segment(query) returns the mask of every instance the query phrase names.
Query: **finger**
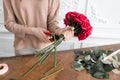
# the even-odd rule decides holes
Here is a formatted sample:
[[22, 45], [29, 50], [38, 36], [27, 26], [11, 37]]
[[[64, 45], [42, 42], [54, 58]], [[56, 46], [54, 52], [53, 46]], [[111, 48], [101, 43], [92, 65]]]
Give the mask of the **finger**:
[[74, 28], [75, 27], [69, 26], [68, 26], [64, 29], [67, 30], [72, 30], [73, 32]]
[[63, 29], [62, 27], [61, 29], [59, 29], [55, 30], [55, 34], [58, 35], [62, 34], [64, 30]]
[[41, 33], [42, 37], [40, 37], [40, 41], [41, 40], [44, 42], [50, 42], [49, 38], [43, 33]]
[[70, 31], [69, 36], [70, 34], [69, 39], [72, 39], [74, 36], [74, 31]]
[[71, 30], [74, 31], [74, 27], [71, 27]]
[[46, 29], [42, 28], [42, 31], [45, 32], [50, 32]]
[[69, 27], [69, 31], [70, 30], [74, 31], [74, 27]]
[[73, 35], [71, 30], [69, 33], [68, 40], [72, 39]]
[[69, 30], [70, 28], [70, 26], [66, 26], [65, 29], [65, 30]]
[[51, 42], [49, 39], [51, 38], [45, 35], [44, 37], [43, 35], [44, 42]]
[[63, 33], [65, 34], [64, 35], [65, 39], [64, 38], [65, 41], [69, 40], [69, 32], [67, 31]]
[[74, 31], [75, 30], [71, 31], [71, 34], [73, 38], [74, 36]]
[[74, 31], [69, 30], [65, 32], [64, 31], [65, 40], [69, 40], [73, 38], [74, 36]]

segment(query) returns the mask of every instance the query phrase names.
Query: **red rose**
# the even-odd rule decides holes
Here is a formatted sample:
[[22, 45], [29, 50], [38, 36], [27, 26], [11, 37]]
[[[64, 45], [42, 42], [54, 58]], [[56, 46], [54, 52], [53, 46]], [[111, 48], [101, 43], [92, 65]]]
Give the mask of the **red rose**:
[[64, 24], [67, 26], [69, 24], [69, 20], [65, 19], [64, 20]]
[[88, 20], [86, 16], [82, 14], [80, 14], [78, 18], [82, 21], [85, 22], [87, 21], [85, 20]]
[[78, 38], [79, 40], [83, 40], [86, 39], [90, 34], [91, 36], [92, 31], [92, 27], [90, 27], [90, 28], [84, 31], [83, 33], [79, 34], [78, 33]]
[[76, 17], [76, 13], [71, 12], [70, 16], [73, 18]]
[[66, 17], [66, 20], [69, 20], [72, 16], [70, 15], [72, 15], [70, 11], [69, 13], [67, 13], [65, 17]]
[[82, 29], [85, 30], [86, 30], [91, 27], [89, 21], [85, 21], [87, 22], [83, 22], [81, 25]]

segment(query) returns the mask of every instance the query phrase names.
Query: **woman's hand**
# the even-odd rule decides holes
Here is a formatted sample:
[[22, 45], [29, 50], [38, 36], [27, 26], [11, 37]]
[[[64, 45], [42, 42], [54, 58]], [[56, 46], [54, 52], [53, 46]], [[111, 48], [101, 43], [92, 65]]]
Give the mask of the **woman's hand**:
[[49, 35], [44, 34], [48, 32], [49, 32], [49, 31], [43, 28], [35, 28], [29, 27], [31, 28], [27, 28], [26, 31], [27, 34], [33, 35], [38, 38], [41, 42], [45, 42], [46, 43], [51, 42], [48, 37]]
[[59, 35], [62, 34], [63, 34], [65, 39], [63, 40], [71, 40], [69, 39], [73, 38], [74, 34], [74, 28], [69, 26], [64, 27], [66, 28], [57, 29], [55, 30], [55, 34]]

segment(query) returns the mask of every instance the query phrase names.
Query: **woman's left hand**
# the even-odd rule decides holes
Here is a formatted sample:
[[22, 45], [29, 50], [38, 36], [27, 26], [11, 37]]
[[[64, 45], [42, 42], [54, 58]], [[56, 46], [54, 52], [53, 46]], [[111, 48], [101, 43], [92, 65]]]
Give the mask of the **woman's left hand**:
[[56, 33], [58, 35], [63, 34], [65, 39], [64, 38], [65, 42], [67, 40], [71, 40], [69, 39], [73, 38], [74, 34], [74, 28], [70, 26], [66, 26], [65, 28], [56, 29], [55, 31], [55, 35]]

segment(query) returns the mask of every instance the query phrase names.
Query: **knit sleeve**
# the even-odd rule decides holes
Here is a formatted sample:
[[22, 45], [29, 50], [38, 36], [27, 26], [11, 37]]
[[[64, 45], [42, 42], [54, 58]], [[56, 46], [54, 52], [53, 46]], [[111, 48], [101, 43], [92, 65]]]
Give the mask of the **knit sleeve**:
[[19, 35], [17, 36], [23, 38], [25, 35], [25, 25], [20, 24], [16, 23], [15, 15], [11, 4], [11, 0], [3, 0], [4, 16], [4, 24], [7, 30], [14, 33], [15, 34]]
[[57, 29], [59, 28], [58, 17], [59, 10], [60, 2], [59, 0], [49, 0], [48, 13], [48, 17], [47, 21], [48, 25], [48, 29], [52, 32], [56, 31], [54, 30]]

